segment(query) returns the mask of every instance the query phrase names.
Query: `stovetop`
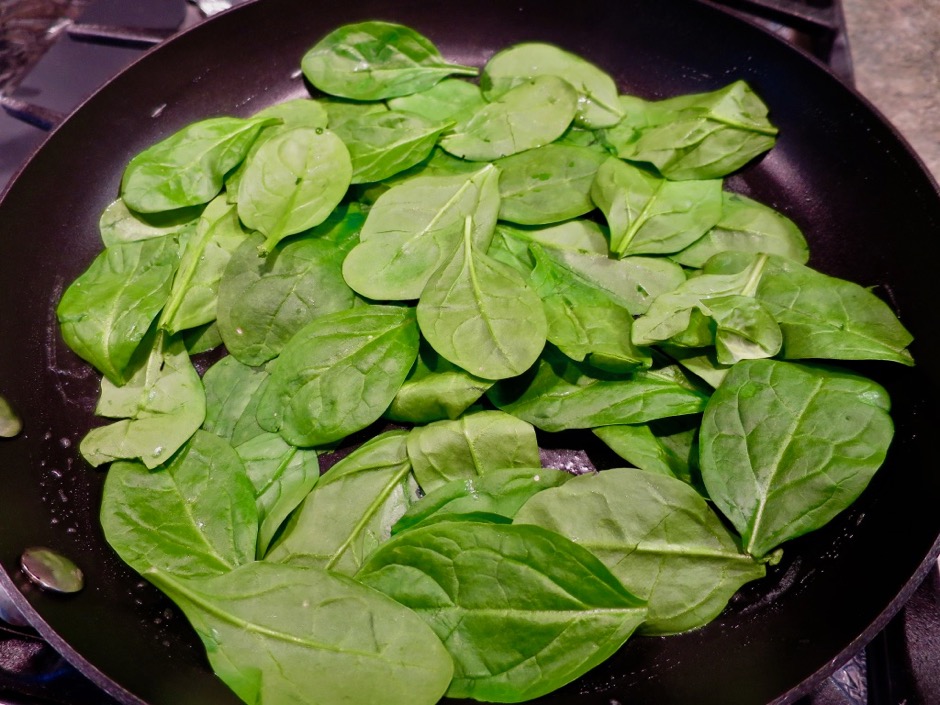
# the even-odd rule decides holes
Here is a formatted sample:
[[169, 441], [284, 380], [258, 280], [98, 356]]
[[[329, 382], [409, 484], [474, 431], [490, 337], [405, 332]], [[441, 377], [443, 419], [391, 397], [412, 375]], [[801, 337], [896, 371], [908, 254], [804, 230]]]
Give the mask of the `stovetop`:
[[[0, 190], [8, 182], [49, 131], [107, 80], [135, 60], [142, 51], [211, 14], [244, 0], [102, 0], [0, 0], [0, 151]], [[940, 705], [940, 572], [933, 571], [907, 606], [865, 650], [857, 654], [797, 705]], [[0, 593], [0, 705], [110, 705], [115, 702], [78, 673], [29, 628], [2, 620], [18, 621]], [[848, 84], [854, 79], [841, 0], [711, 0], [747, 17], [820, 59]]]

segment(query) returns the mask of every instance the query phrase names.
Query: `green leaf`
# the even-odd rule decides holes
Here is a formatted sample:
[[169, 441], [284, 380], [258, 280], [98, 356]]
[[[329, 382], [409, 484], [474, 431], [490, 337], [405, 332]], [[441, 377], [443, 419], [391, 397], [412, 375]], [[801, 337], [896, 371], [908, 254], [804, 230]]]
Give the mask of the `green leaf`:
[[478, 69], [446, 62], [432, 43], [411, 28], [386, 22], [371, 21], [346, 25], [329, 33], [304, 55], [301, 65], [305, 77], [319, 90], [332, 95], [359, 100], [378, 100], [417, 93], [427, 89], [451, 74], [474, 76]]
[[715, 227], [698, 240], [680, 252], [671, 255], [672, 259], [688, 267], [702, 267], [712, 255], [730, 250], [742, 252], [774, 254], [805, 264], [809, 257], [809, 250], [803, 234], [793, 221], [769, 207], [739, 194], [722, 192], [722, 215]]
[[591, 429], [594, 434], [623, 459], [640, 469], [676, 478], [698, 487], [698, 451], [697, 434], [700, 423], [699, 417], [685, 416], [654, 421], [641, 425], [615, 425]]
[[223, 276], [219, 291], [218, 314], [221, 335], [229, 352], [245, 364], [258, 365], [277, 356], [287, 342], [300, 328], [320, 316], [351, 308], [357, 298], [342, 277], [342, 263], [349, 250], [358, 243], [357, 235], [364, 220], [361, 210], [351, 206], [337, 209], [324, 222], [302, 235], [280, 243], [265, 257], [258, 256], [258, 247], [263, 239], [259, 234], [250, 238], [235, 252]]
[[653, 371], [624, 375], [606, 374], [548, 351], [535, 366], [533, 375], [495, 385], [486, 395], [498, 408], [524, 420], [543, 430], [552, 432], [569, 429], [590, 428], [607, 425], [641, 423], [655, 419], [701, 412], [705, 407], [706, 396]]
[[118, 388], [106, 378], [102, 380], [101, 395], [95, 412], [100, 416], [122, 419], [115, 423], [93, 429], [81, 440], [80, 453], [91, 465], [96, 466], [118, 459], [140, 459], [149, 469], [166, 462], [194, 433], [205, 419], [206, 403], [203, 385], [188, 356], [181, 340], [158, 334], [152, 349], [148, 346], [141, 347], [130, 367], [131, 374], [126, 384]]
[[207, 432], [197, 431], [190, 442], [164, 467], [152, 471], [135, 462], [117, 462], [107, 473], [102, 500], [101, 521], [107, 541], [130, 566], [143, 575], [154, 569], [180, 578], [194, 578], [223, 574], [254, 560], [258, 518], [252, 486], [236, 453], [227, 442]]
[[781, 543], [823, 526], [858, 497], [883, 461], [893, 435], [887, 392], [874, 382], [848, 373], [770, 360], [753, 360], [737, 363], [713, 395], [705, 411], [700, 439], [702, 476], [712, 500], [742, 535], [746, 551], [759, 558], [766, 555]]
[[496, 162], [500, 170], [499, 186], [501, 199], [499, 215], [500, 219], [515, 223], [533, 225], [554, 223], [578, 217], [595, 209], [591, 196], [591, 187], [599, 166], [606, 160], [606, 156], [591, 148], [553, 144], [549, 144], [501, 159]]
[[493, 470], [479, 477], [453, 480], [436, 488], [410, 507], [392, 528], [392, 535], [433, 522], [465, 519], [472, 521], [481, 516], [504, 518], [504, 523], [509, 523], [523, 504], [535, 494], [545, 489], [561, 485], [574, 476], [564, 471], [538, 467], [528, 468], [515, 467]]
[[457, 418], [481, 397], [494, 382], [474, 376], [438, 355], [430, 346], [422, 343], [416, 363], [383, 416], [389, 420], [421, 424], [439, 420]]
[[610, 228], [611, 250], [617, 256], [636, 254], [666, 254], [680, 251], [700, 238], [718, 223], [721, 216], [721, 183], [718, 179], [675, 182], [660, 178], [613, 157], [609, 157], [599, 168], [591, 192], [593, 200], [603, 212]]
[[249, 235], [242, 229], [234, 206], [227, 203], [223, 197], [218, 197], [209, 204], [201, 215], [194, 233], [185, 239], [178, 269], [166, 304], [159, 320], [160, 327], [172, 334], [215, 321], [220, 281], [232, 255]]
[[215, 673], [246, 703], [294, 703], [298, 705], [342, 705], [380, 702], [384, 705], [434, 705], [444, 693], [454, 668], [450, 658], [435, 635], [418, 617], [392, 600], [345, 577], [320, 571], [257, 561], [220, 576], [201, 580], [182, 580], [154, 570], [145, 576], [170, 596], [182, 610], [202, 640]]
[[283, 238], [306, 230], [322, 223], [340, 202], [347, 190], [352, 176], [352, 167], [348, 150], [337, 134], [318, 128], [297, 127], [286, 131], [264, 142], [247, 164], [239, 185], [238, 198], [238, 215], [247, 227], [261, 231], [266, 237], [262, 252], [266, 254]]
[[615, 124], [623, 117], [618, 101], [618, 91], [613, 79], [599, 68], [578, 56], [551, 45], [539, 43], [521, 43], [499, 52], [488, 61], [480, 77], [481, 85], [488, 100], [493, 100], [525, 80], [544, 75], [553, 75], [564, 79], [578, 91], [578, 108], [575, 118], [576, 123], [584, 127], [595, 128], [607, 127]]
[[643, 106], [640, 110], [642, 117], [628, 116], [631, 129], [622, 131], [628, 138], [620, 140], [611, 135], [606, 136], [619, 157], [633, 161], [653, 163], [666, 178], [678, 180], [709, 179], [724, 176], [740, 168], [756, 156], [768, 150], [774, 145], [777, 130], [767, 119], [768, 108], [744, 81], [737, 81], [714, 92], [681, 96]]
[[105, 209], [99, 220], [99, 232], [105, 247], [142, 240], [180, 235], [194, 228], [200, 215], [201, 208], [195, 207], [167, 212], [148, 214], [132, 212], [122, 198], [118, 198]]
[[267, 560], [309, 567], [313, 566], [352, 576], [378, 546], [389, 539], [392, 527], [417, 498], [417, 487], [411, 474], [411, 466], [406, 449], [407, 431], [390, 431], [369, 440], [330, 469], [292, 517], [279, 540], [268, 555]]
[[520, 509], [513, 523], [536, 525], [570, 538], [599, 558], [630, 592], [647, 601], [648, 615], [638, 631], [645, 634], [672, 634], [703, 626], [716, 617], [742, 584], [765, 576], [765, 567], [740, 551], [737, 541], [702, 497], [686, 484], [672, 477], [633, 469], [614, 469], [574, 478], [565, 485], [538, 493]]
[[99, 254], [86, 271], [65, 290], [56, 310], [62, 336], [69, 347], [116, 384], [122, 384], [127, 378], [125, 368], [167, 299], [178, 264], [178, 247], [174, 238], [161, 238], [116, 245]]
[[417, 356], [419, 338], [413, 309], [393, 306], [365, 306], [320, 317], [299, 331], [284, 348], [258, 405], [257, 417], [264, 430], [279, 432], [290, 444], [304, 447], [322, 445], [342, 438], [369, 425], [381, 416], [403, 383]]
[[499, 411], [479, 411], [454, 420], [443, 420], [412, 429], [407, 440], [407, 451], [417, 480], [424, 492], [431, 492], [453, 480], [478, 478], [494, 470], [521, 467], [540, 467], [539, 450], [534, 428], [526, 422]]
[[262, 128], [277, 122], [272, 118], [246, 118], [219, 117], [192, 123], [169, 137], [143, 151], [131, 160], [124, 173], [121, 185], [121, 196], [129, 208], [140, 213], [167, 211], [209, 202], [221, 191], [225, 174], [241, 163]]
[[[548, 248], [605, 255], [608, 253], [608, 240], [603, 228], [591, 219], [575, 219], [561, 223], [540, 227], [522, 227], [499, 223], [494, 237], [513, 238], [529, 245], [535, 243]], [[530, 263], [534, 266], [534, 260]]]
[[235, 451], [244, 464], [246, 473], [254, 489], [258, 514], [258, 530], [257, 557], [263, 558], [277, 531], [295, 508], [301, 503], [316, 484], [320, 476], [318, 457], [316, 451], [300, 449], [285, 442], [277, 433], [262, 433], [235, 447]]
[[487, 104], [478, 85], [459, 79], [446, 79], [431, 87], [411, 95], [389, 99], [388, 106], [393, 110], [414, 113], [432, 121], [445, 121], [458, 120], [477, 111]]
[[593, 555], [567, 539], [538, 527], [467, 522], [439, 522], [399, 534], [380, 548], [361, 569], [356, 579], [389, 595], [421, 616], [442, 640], [455, 661], [455, 673], [447, 696], [498, 702], [519, 702], [537, 697], [575, 679], [614, 653], [643, 621], [646, 613], [643, 602], [628, 592]]
[[0, 395], [0, 437], [11, 438], [19, 434], [22, 429], [22, 422], [10, 404], [8, 400]]
[[210, 367], [203, 376], [206, 399], [206, 414], [203, 428], [229, 441], [236, 446], [264, 432], [254, 418], [254, 411], [262, 385], [269, 376], [264, 369], [245, 365], [232, 356], [226, 356]]
[[429, 156], [441, 133], [454, 123], [450, 122], [429, 120], [418, 115], [395, 111], [369, 113], [359, 119], [346, 121], [336, 128], [336, 133], [344, 142], [349, 150], [352, 166], [352, 183], [356, 184], [380, 181], [416, 165]]
[[217, 348], [222, 345], [222, 338], [216, 321], [211, 322], [185, 331], [182, 335], [187, 352], [191, 356], [203, 353]]
[[563, 134], [572, 121], [578, 106], [578, 95], [574, 88], [563, 79], [553, 76], [539, 76], [519, 84], [455, 127], [452, 132], [441, 139], [440, 146], [453, 155], [474, 161], [490, 161], [548, 144]]
[[780, 351], [783, 341], [783, 335], [778, 325], [767, 309], [755, 299], [748, 296], [730, 295], [706, 299], [700, 309], [715, 322], [716, 328], [715, 340], [717, 351], [717, 360], [720, 364], [731, 365], [743, 359], [756, 359], [772, 357]]
[[418, 298], [432, 274], [451, 259], [461, 242], [467, 217], [473, 217], [472, 238], [475, 246], [485, 251], [491, 241], [499, 207], [498, 170], [490, 164], [472, 173], [442, 176], [420, 176], [395, 186], [380, 197], [370, 211], [360, 236], [362, 242], [350, 252], [343, 265], [343, 274], [348, 284], [359, 294], [374, 300], [412, 300]]
[[534, 363], [545, 344], [547, 327], [541, 300], [515, 270], [475, 250], [472, 240], [473, 230], [472, 219], [468, 216], [465, 229], [464, 240], [453, 259], [431, 276], [422, 292], [417, 308], [417, 320], [424, 337], [440, 355], [476, 376], [488, 379], [500, 379], [521, 374]]
[[[885, 302], [867, 289], [857, 284], [825, 275], [791, 260], [771, 255], [756, 290], [756, 298], [779, 323], [783, 336], [782, 358], [791, 359], [825, 358], [847, 360], [878, 359], [913, 365], [913, 359], [906, 347], [914, 340]], [[727, 253], [712, 258], [704, 271], [722, 274], [739, 272], [752, 266], [755, 256], [737, 253]]]

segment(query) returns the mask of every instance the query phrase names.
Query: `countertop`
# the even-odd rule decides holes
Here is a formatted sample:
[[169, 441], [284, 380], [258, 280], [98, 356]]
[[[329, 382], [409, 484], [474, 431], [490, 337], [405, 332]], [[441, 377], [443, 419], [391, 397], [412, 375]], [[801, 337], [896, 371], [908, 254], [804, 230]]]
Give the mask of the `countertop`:
[[842, 0], [858, 90], [875, 105], [906, 138], [936, 178], [940, 181], [940, 0]]

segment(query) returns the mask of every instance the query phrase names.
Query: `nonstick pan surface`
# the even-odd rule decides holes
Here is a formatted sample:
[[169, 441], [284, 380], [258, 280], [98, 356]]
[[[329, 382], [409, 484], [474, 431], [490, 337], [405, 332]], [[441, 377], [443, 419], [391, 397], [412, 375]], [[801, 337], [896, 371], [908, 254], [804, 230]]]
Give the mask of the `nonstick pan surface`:
[[[238, 700], [211, 674], [197, 638], [171, 604], [120, 562], [104, 541], [96, 518], [104, 472], [87, 467], [76, 452], [81, 437], [92, 425], [99, 378], [61, 344], [53, 310], [64, 288], [101, 250], [96, 227], [100, 211], [116, 197], [123, 167], [133, 155], [191, 121], [217, 115], [248, 115], [274, 102], [307, 93], [298, 69], [302, 53], [328, 31], [351, 20], [386, 19], [411, 25], [434, 41], [450, 60], [479, 65], [500, 48], [519, 41], [548, 41], [583, 55], [614, 75], [622, 91], [655, 98], [716, 89], [736, 79], [748, 80], [768, 104], [781, 136], [772, 153], [727, 180], [727, 186], [783, 211], [801, 226], [811, 244], [813, 267], [876, 288], [915, 335], [913, 370], [885, 363], [853, 366], [884, 384], [892, 394], [897, 434], [887, 462], [858, 502], [823, 530], [790, 543], [765, 580], [745, 586], [722, 616], [703, 629], [670, 638], [634, 638], [615, 657], [579, 681], [537, 702], [564, 705], [608, 705], [612, 703], [748, 705], [794, 701], [876, 633], [912, 592], [936, 556], [940, 522], [940, 475], [935, 458], [940, 361], [936, 307], [940, 198], [935, 185], [911, 151], [869, 105], [817, 64], [764, 32], [705, 4], [688, 0], [582, 0], [574, 4], [540, 0], [454, 2], [374, 0], [320, 4], [304, 0], [260, 0], [214, 18], [154, 50], [98, 92], [54, 133], [10, 186], [0, 206], [0, 389], [24, 418], [25, 430], [18, 439], [0, 442], [0, 584], [8, 588], [38, 630], [93, 680], [123, 702], [157, 705], [232, 705]], [[21, 551], [32, 545], [50, 546], [76, 561], [86, 574], [83, 592], [64, 598], [28, 586], [17, 567]]]

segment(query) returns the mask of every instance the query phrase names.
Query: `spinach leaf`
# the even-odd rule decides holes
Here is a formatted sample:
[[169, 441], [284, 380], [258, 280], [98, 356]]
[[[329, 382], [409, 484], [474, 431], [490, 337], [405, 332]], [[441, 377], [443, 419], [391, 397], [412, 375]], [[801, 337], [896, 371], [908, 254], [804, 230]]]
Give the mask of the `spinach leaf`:
[[384, 592], [419, 614], [443, 641], [454, 660], [455, 672], [447, 696], [514, 703], [540, 696], [580, 676], [615, 652], [642, 622], [646, 613], [643, 602], [628, 592], [593, 555], [564, 537], [534, 526], [457, 522], [439, 522], [398, 534], [373, 554], [356, 576], [359, 581]]
[[823, 526], [858, 497], [884, 459], [893, 434], [887, 394], [877, 383], [848, 373], [770, 360], [749, 360], [734, 365], [709, 402], [703, 420], [700, 440], [702, 477], [712, 500], [742, 535], [746, 551], [757, 557], [763, 557], [783, 542]]
[[[677, 180], [708, 179], [724, 176], [740, 168], [756, 156], [770, 149], [774, 145], [777, 129], [767, 120], [768, 108], [744, 81], [737, 81], [715, 92], [681, 96], [641, 106], [642, 117], [627, 115], [631, 130], [606, 135], [606, 139], [620, 157], [626, 160], [653, 163], [666, 178]], [[634, 104], [643, 102], [634, 98]]]
[[[771, 255], [756, 289], [756, 298], [779, 323], [783, 336], [782, 358], [791, 359], [823, 358], [849, 360], [879, 359], [913, 366], [913, 359], [907, 348], [913, 338], [885, 303], [869, 290], [857, 284], [822, 274], [791, 260]], [[731, 252], [712, 257], [704, 272], [724, 274], [740, 272], [751, 266], [756, 256]]]
[[476, 377], [438, 355], [430, 346], [422, 343], [416, 363], [383, 416], [391, 420], [421, 424], [444, 419], [455, 419], [476, 402], [494, 382]]
[[554, 266], [574, 279], [606, 293], [613, 301], [626, 308], [634, 315], [641, 315], [646, 312], [652, 301], [660, 295], [673, 290], [685, 281], [686, 277], [681, 267], [675, 263], [663, 258], [643, 257], [628, 257], [618, 260], [609, 258], [605, 255], [547, 246], [543, 246], [543, 254]]
[[474, 478], [453, 480], [436, 488], [410, 507], [392, 528], [392, 535], [432, 522], [464, 519], [473, 520], [482, 516], [503, 520], [503, 523], [509, 523], [523, 504], [535, 494], [545, 489], [562, 485], [574, 475], [563, 471], [538, 467], [530, 468], [512, 468], [493, 470], [484, 475]]
[[263, 238], [259, 234], [246, 241], [235, 253], [226, 269], [219, 289], [218, 316], [221, 335], [229, 352], [245, 364], [259, 365], [278, 355], [288, 340], [302, 327], [319, 316], [351, 308], [356, 298], [342, 277], [342, 262], [349, 250], [358, 243], [357, 235], [365, 218], [357, 207], [338, 208], [322, 223], [301, 236], [280, 243], [264, 258], [258, 256], [258, 246]]
[[9, 438], [17, 436], [22, 429], [22, 422], [6, 398], [0, 396], [0, 437]]
[[[716, 617], [742, 584], [765, 576], [765, 568], [748, 555], [742, 553], [736, 540], [702, 497], [686, 484], [672, 477], [633, 469], [616, 469], [574, 478], [564, 485], [535, 495], [519, 511], [513, 523], [536, 525], [570, 538], [599, 558], [630, 592], [647, 601], [648, 615], [638, 631], [647, 634], [672, 634], [702, 626]], [[569, 511], [576, 505], [580, 511]]]
[[[145, 575], [179, 605], [205, 645], [210, 663], [218, 676], [246, 703], [294, 703], [298, 705], [337, 705], [380, 702], [384, 705], [434, 705], [445, 691], [454, 668], [440, 641], [419, 617], [392, 600], [345, 577], [321, 571], [255, 561], [221, 576], [199, 580], [183, 580], [155, 570]], [[311, 684], [311, 674], [316, 674], [315, 686]]]
[[599, 68], [580, 57], [552, 45], [540, 43], [521, 43], [499, 52], [488, 61], [480, 77], [480, 83], [488, 100], [494, 100], [524, 80], [543, 75], [551, 75], [566, 79], [578, 92], [578, 110], [575, 117], [576, 123], [584, 127], [599, 128], [615, 125], [623, 116], [618, 101], [618, 91], [613, 79]]
[[449, 121], [433, 121], [414, 114], [395, 111], [383, 111], [369, 114], [355, 120], [350, 120], [335, 128], [337, 134], [344, 142], [349, 150], [352, 166], [351, 183], [356, 184], [380, 181], [418, 164], [430, 154], [442, 132], [454, 123]]
[[[604, 255], [608, 254], [608, 240], [603, 228], [594, 221], [587, 219], [576, 219], [543, 227], [522, 227], [501, 223], [497, 225], [496, 235], [503, 239], [512, 238], [529, 244], [534, 243], [547, 247], [563, 250], [570, 250]], [[530, 262], [534, 267], [534, 259]], [[527, 267], [527, 273], [532, 267]]]
[[287, 443], [276, 433], [262, 433], [237, 446], [235, 451], [244, 464], [247, 475], [253, 486], [258, 515], [258, 530], [257, 557], [263, 558], [277, 531], [291, 513], [304, 499], [316, 484], [320, 476], [318, 457], [315, 451], [298, 448]]
[[618, 256], [633, 254], [666, 254], [680, 251], [700, 238], [717, 224], [721, 216], [721, 182], [717, 180], [698, 180], [677, 182], [659, 178], [615, 157], [609, 157], [599, 168], [591, 190], [592, 199], [603, 212], [610, 228], [611, 252]]
[[713, 388], [717, 388], [723, 380], [731, 366], [719, 363], [717, 359], [717, 352], [715, 348], [691, 348], [668, 345], [659, 345], [658, 349], [676, 361], [684, 368], [688, 370], [704, 381]]
[[519, 375], [534, 363], [545, 344], [547, 325], [541, 301], [515, 270], [475, 250], [472, 243], [473, 229], [472, 219], [468, 215], [465, 227], [464, 240], [453, 259], [431, 276], [422, 292], [417, 307], [417, 320], [423, 336], [440, 355], [476, 376], [488, 379], [500, 379]]
[[701, 310], [715, 322], [716, 330], [715, 338], [717, 362], [730, 366], [743, 359], [757, 359], [775, 356], [780, 350], [783, 342], [782, 331], [768, 310], [753, 297], [737, 295], [709, 298], [700, 305]]
[[739, 194], [723, 192], [721, 218], [712, 230], [683, 250], [670, 256], [684, 266], [701, 268], [710, 257], [721, 252], [733, 251], [774, 254], [805, 264], [809, 257], [809, 250], [803, 234], [793, 221], [771, 208]]
[[612, 372], [628, 372], [641, 367], [649, 367], [652, 361], [649, 352], [636, 347], [631, 340], [631, 331], [634, 319], [628, 310], [610, 298], [607, 293], [570, 276], [546, 255], [539, 244], [531, 244], [530, 249], [537, 263], [528, 280], [542, 299], [548, 324], [547, 339], [569, 357], [579, 362], [587, 360], [591, 365]]
[[590, 369], [586, 364], [574, 362], [548, 349], [534, 368], [534, 375], [499, 383], [486, 394], [495, 406], [546, 431], [554, 432], [568, 429], [591, 428], [606, 425], [643, 423], [654, 419], [702, 412], [707, 396], [654, 372], [639, 372], [632, 375], [613, 375]]
[[413, 309], [393, 306], [365, 306], [320, 317], [300, 330], [284, 347], [258, 405], [257, 418], [264, 430], [279, 432], [290, 444], [304, 447], [322, 445], [342, 438], [367, 426], [381, 416], [403, 383], [417, 356], [419, 337]]
[[215, 321], [220, 281], [232, 255], [246, 239], [248, 235], [242, 228], [234, 206], [227, 203], [224, 197], [219, 197], [210, 202], [200, 217], [194, 234], [185, 238], [179, 265], [168, 299], [159, 321], [160, 327], [173, 333]]
[[572, 121], [578, 106], [578, 94], [570, 84], [561, 78], [547, 75], [525, 80], [459, 124], [440, 140], [440, 146], [453, 155], [474, 161], [489, 161], [548, 144], [563, 134]]
[[478, 478], [494, 470], [522, 467], [540, 467], [539, 450], [534, 428], [527, 422], [499, 411], [479, 411], [454, 420], [443, 420], [412, 429], [407, 440], [407, 451], [417, 480], [424, 492], [430, 492], [454, 480]]
[[407, 431], [391, 431], [375, 437], [365, 443], [330, 469], [292, 517], [280, 538], [269, 554], [268, 560], [309, 567], [313, 566], [348, 575], [353, 575], [372, 552], [389, 538], [392, 527], [417, 498], [417, 490], [406, 449]]
[[123, 199], [118, 198], [105, 209], [99, 220], [99, 233], [105, 247], [135, 241], [179, 235], [194, 228], [199, 217], [201, 208], [195, 207], [168, 212], [148, 214], [136, 213], [129, 209]]
[[418, 93], [387, 100], [389, 109], [414, 113], [432, 121], [443, 121], [458, 120], [467, 115], [474, 113], [487, 104], [478, 85], [459, 79], [446, 79]]
[[252, 486], [236, 453], [226, 441], [204, 431], [197, 431], [191, 440], [163, 467], [153, 471], [136, 462], [118, 462], [111, 467], [106, 477], [102, 500], [101, 519], [106, 539], [126, 563], [143, 575], [154, 569], [180, 578], [194, 578], [223, 574], [254, 559], [258, 519]]
[[370, 211], [360, 235], [361, 243], [350, 252], [343, 264], [343, 274], [350, 287], [363, 296], [376, 300], [410, 300], [418, 298], [432, 274], [452, 258], [462, 240], [466, 218], [473, 216], [473, 244], [484, 251], [489, 246], [499, 209], [498, 171], [493, 165], [486, 165], [474, 173], [443, 176], [420, 176], [395, 186], [380, 197]]
[[100, 416], [122, 419], [112, 424], [92, 429], [81, 441], [80, 452], [93, 467], [118, 459], [140, 459], [148, 469], [166, 462], [194, 433], [205, 419], [206, 403], [202, 383], [188, 356], [181, 340], [158, 334], [152, 348], [142, 345], [132, 361], [130, 379], [122, 386], [116, 386], [106, 378], [102, 379], [101, 394], [95, 413]]
[[335, 133], [318, 128], [297, 127], [286, 131], [264, 142], [247, 166], [239, 184], [238, 199], [238, 215], [247, 227], [261, 231], [267, 237], [260, 251], [267, 255], [282, 238], [306, 230], [322, 223], [340, 202], [347, 190], [352, 176], [352, 166], [347, 148]]
[[241, 163], [262, 128], [277, 122], [274, 118], [246, 118], [220, 117], [192, 123], [164, 140], [146, 149], [131, 160], [122, 177], [121, 196], [129, 208], [142, 214], [173, 210], [209, 202], [221, 191], [225, 174]]
[[499, 218], [513, 223], [534, 225], [555, 223], [580, 216], [593, 210], [595, 206], [591, 198], [591, 187], [599, 166], [606, 160], [606, 156], [590, 148], [552, 144], [537, 148], [497, 160], [496, 164], [500, 170], [499, 188], [501, 198]]
[[358, 120], [368, 115], [387, 111], [389, 108], [383, 103], [379, 103], [351, 101], [333, 98], [326, 98], [321, 101], [326, 109], [328, 117], [327, 127], [334, 131], [346, 122], [352, 120]]
[[190, 356], [201, 354], [217, 348], [222, 344], [222, 339], [218, 328], [217, 321], [201, 325], [183, 332], [182, 337], [187, 351]]
[[358, 100], [378, 100], [411, 94], [426, 90], [450, 74], [475, 76], [477, 68], [448, 63], [444, 60], [435, 46], [426, 38], [410, 28], [386, 22], [371, 21], [342, 26], [328, 34], [302, 57], [301, 68], [306, 78], [319, 90], [332, 95]]
[[695, 415], [653, 421], [642, 425], [614, 425], [592, 429], [593, 433], [618, 455], [639, 469], [672, 477], [697, 486], [699, 478], [697, 433], [701, 420]]
[[226, 356], [210, 367], [202, 377], [206, 398], [206, 413], [203, 428], [229, 441], [236, 447], [263, 432], [254, 417], [254, 410], [261, 385], [270, 375], [263, 369], [245, 365], [232, 356]]
[[68, 346], [102, 373], [115, 384], [122, 384], [127, 378], [125, 368], [167, 299], [178, 264], [178, 247], [174, 238], [160, 238], [114, 245], [98, 255], [86, 271], [65, 290], [56, 310], [62, 336]]

